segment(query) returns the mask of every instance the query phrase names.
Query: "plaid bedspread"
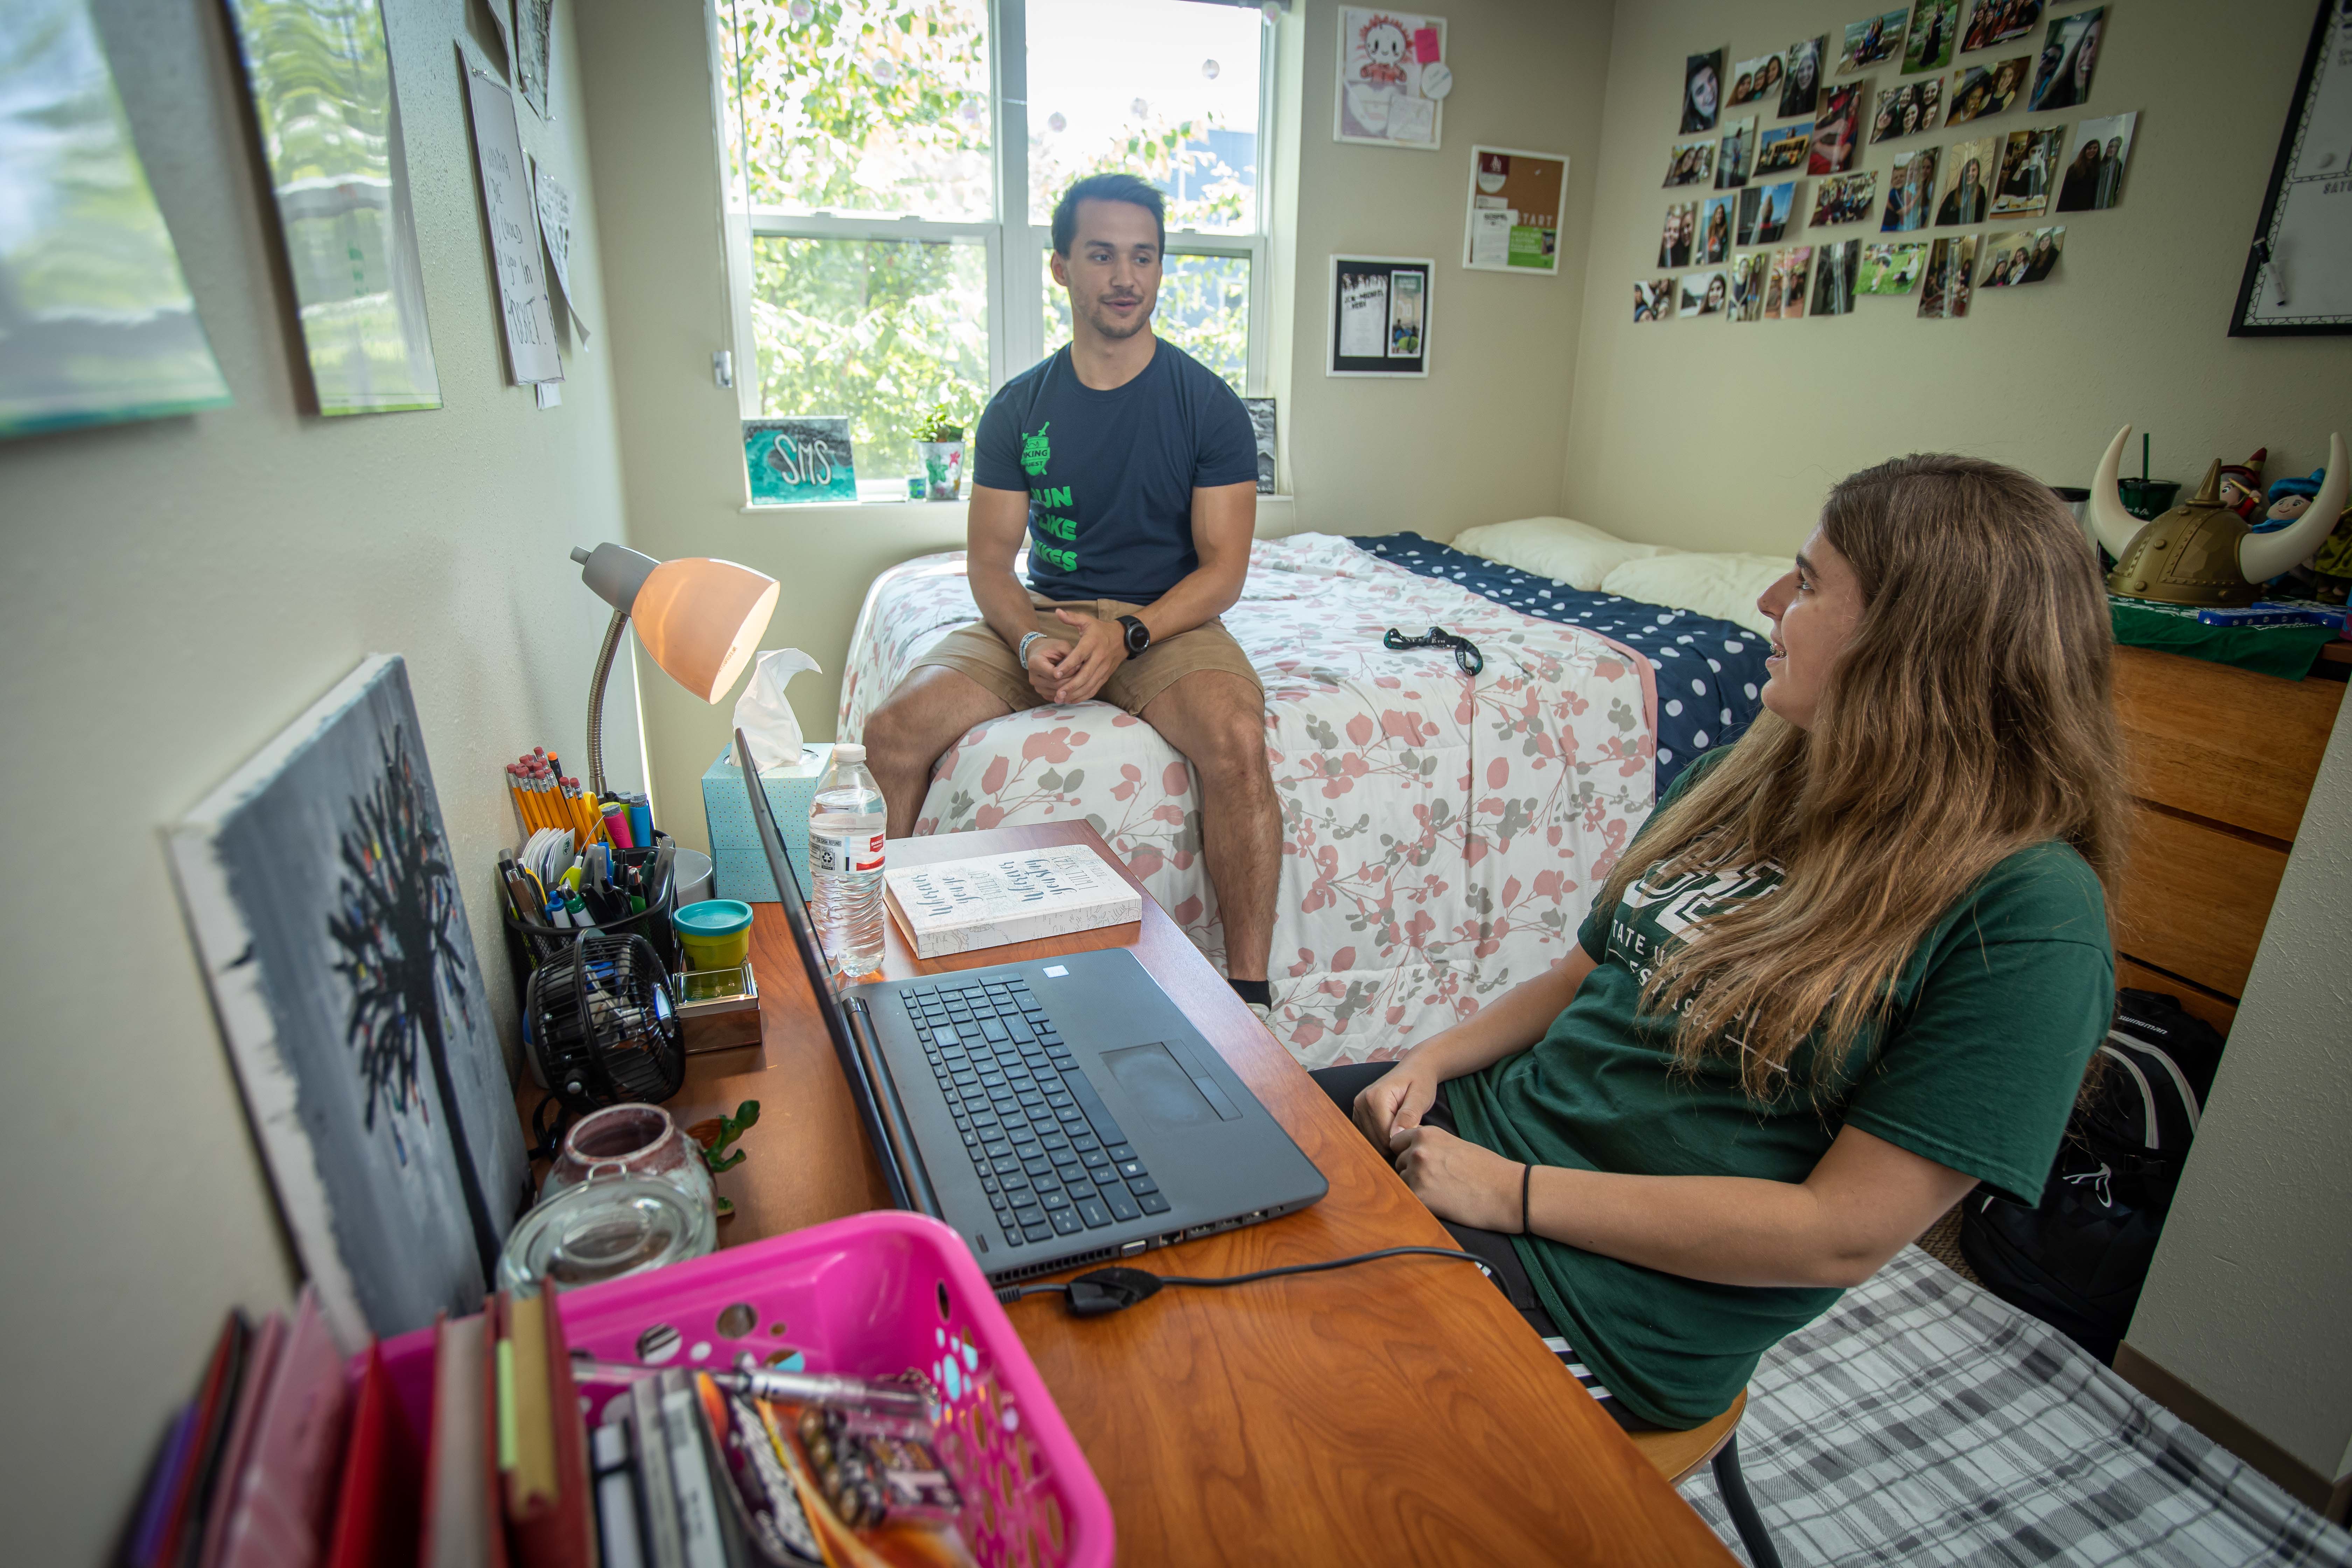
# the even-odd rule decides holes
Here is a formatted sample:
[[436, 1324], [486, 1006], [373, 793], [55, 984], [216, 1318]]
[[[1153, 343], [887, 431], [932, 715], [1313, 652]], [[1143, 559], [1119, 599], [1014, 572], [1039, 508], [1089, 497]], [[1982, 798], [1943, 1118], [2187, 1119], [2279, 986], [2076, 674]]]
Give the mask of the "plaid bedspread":
[[[1912, 1247], [1762, 1360], [1738, 1436], [1742, 1468], [1778, 1551], [1790, 1565], [2129, 1563], [2137, 1568], [2226, 1564], [2352, 1564], [2352, 1534], [2325, 1521], [2050, 1329]], [[1737, 1553], [1737, 1540], [1706, 1470], [1686, 1482], [1685, 1496]]]

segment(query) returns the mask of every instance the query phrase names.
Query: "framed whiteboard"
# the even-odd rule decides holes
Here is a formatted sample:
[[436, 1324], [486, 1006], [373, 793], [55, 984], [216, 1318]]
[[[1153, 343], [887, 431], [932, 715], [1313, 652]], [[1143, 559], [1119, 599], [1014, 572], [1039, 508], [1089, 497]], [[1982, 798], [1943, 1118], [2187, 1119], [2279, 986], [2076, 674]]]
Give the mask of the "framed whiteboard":
[[2352, 333], [2352, 0], [2321, 0], [2228, 332], [2232, 336]]

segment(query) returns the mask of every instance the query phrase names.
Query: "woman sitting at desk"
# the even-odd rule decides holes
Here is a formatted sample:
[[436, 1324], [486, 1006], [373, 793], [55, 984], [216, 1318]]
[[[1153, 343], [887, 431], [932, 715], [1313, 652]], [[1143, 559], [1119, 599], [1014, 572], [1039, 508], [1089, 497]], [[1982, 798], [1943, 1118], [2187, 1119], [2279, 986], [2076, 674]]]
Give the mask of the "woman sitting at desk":
[[2115, 997], [2104, 889], [2121, 866], [2125, 815], [2108, 678], [2111, 636], [2098, 574], [2079, 530], [2052, 490], [2018, 471], [1961, 457], [1893, 459], [1837, 484], [1791, 572], [1759, 601], [1775, 626], [1762, 713], [1745, 737], [1684, 773], [1607, 879], [1568, 959], [1392, 1062], [1326, 1069], [1316, 1075], [1465, 1246], [1490, 1262], [1507, 1295], [1622, 1425], [1686, 1429], [1728, 1408], [1767, 1349], [1867, 1278], [1980, 1182], [2002, 1194], [2036, 1202]]

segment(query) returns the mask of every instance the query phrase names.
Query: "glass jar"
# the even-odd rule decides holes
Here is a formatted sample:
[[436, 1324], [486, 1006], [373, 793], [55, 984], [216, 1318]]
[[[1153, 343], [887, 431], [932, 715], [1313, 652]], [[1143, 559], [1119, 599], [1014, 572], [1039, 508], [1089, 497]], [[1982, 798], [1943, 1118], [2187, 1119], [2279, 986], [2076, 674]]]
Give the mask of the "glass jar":
[[602, 1109], [581, 1119], [567, 1134], [543, 1182], [540, 1195], [542, 1203], [562, 1190], [601, 1176], [625, 1174], [667, 1181], [694, 1201], [715, 1228], [718, 1207], [713, 1182], [699, 1148], [662, 1108], [643, 1103], [626, 1103]]
[[590, 1179], [560, 1190], [524, 1215], [509, 1234], [499, 1263], [499, 1289], [532, 1294], [543, 1279], [559, 1290], [605, 1281], [709, 1254], [716, 1246], [716, 1226], [711, 1215], [667, 1179], [602, 1172]]

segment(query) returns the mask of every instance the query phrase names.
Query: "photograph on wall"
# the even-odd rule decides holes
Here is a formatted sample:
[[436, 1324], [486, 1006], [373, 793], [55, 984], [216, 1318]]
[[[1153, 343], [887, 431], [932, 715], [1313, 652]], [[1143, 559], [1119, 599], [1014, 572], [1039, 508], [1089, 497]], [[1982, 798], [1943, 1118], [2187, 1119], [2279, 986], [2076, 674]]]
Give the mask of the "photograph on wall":
[[1761, 320], [1766, 281], [1769, 272], [1770, 253], [1759, 251], [1742, 254], [1735, 258], [1730, 272], [1729, 294], [1727, 315], [1733, 321], [1750, 322]]
[[1257, 458], [1257, 494], [1275, 494], [1277, 479], [1277, 442], [1276, 398], [1269, 397], [1242, 399], [1251, 422]]
[[233, 0], [228, 5], [275, 203], [312, 392], [320, 415], [336, 416], [439, 408], [442, 405], [408, 186], [408, 172], [385, 33], [376, 0], [323, 0], [299, 5]]
[[1671, 278], [1659, 278], [1652, 279], [1637, 279], [1633, 287], [1634, 294], [1633, 321], [1635, 324], [1661, 320], [1673, 313], [1675, 280]]
[[1815, 112], [1821, 78], [1822, 74], [1825, 37], [1815, 37], [1798, 41], [1784, 51], [1784, 68], [1776, 118], [1809, 117]]
[[1923, 319], [1958, 319], [1967, 315], [1972, 291], [1971, 280], [1979, 238], [1974, 235], [1933, 240], [1922, 276], [1919, 304], [1916, 314]]
[[1815, 247], [1811, 308], [1811, 315], [1845, 316], [1853, 311], [1862, 242], [1858, 238]]
[[1337, 142], [1435, 150], [1441, 143], [1443, 101], [1423, 93], [1423, 72], [1426, 66], [1444, 63], [1444, 18], [1370, 7], [1339, 6], [1339, 52], [1334, 137]]
[[[2078, 122], [2060, 183], [2056, 211], [2105, 210], [2116, 205], [2132, 144], [2137, 111]], [[2344, 164], [2340, 162], [2336, 164], [2339, 180]]]
[[1543, 276], [1556, 275], [1559, 265], [1559, 229], [1569, 159], [1564, 155], [1474, 145], [1464, 264], [1466, 268]]
[[172, 831], [171, 847], [184, 912], [287, 1226], [337, 1341], [346, 1351], [478, 1309], [509, 1229], [527, 1201], [529, 1173], [512, 1089], [460, 890], [458, 858], [445, 827], [403, 658], [374, 654], [261, 749]]
[[1960, 0], [1918, 0], [1912, 10], [1901, 69], [1904, 74], [1940, 70], [1952, 61], [1958, 43]]
[[1862, 88], [1860, 84], [1843, 84], [1824, 89], [1813, 127], [1809, 159], [1809, 172], [1818, 176], [1845, 172], [1853, 163], [1857, 138], [1856, 120]]
[[1779, 286], [1777, 302], [1768, 284], [1767, 319], [1796, 320], [1804, 317], [1813, 247], [1797, 247], [1776, 252], [1774, 258], [1774, 280]]
[[1678, 268], [1691, 264], [1693, 247], [1696, 233], [1697, 204], [1694, 202], [1668, 206], [1663, 226], [1657, 265], [1662, 268]]
[[1754, 174], [1759, 178], [1777, 173], [1802, 173], [1808, 163], [1811, 132], [1808, 124], [1763, 132], [1759, 138]]
[[1341, 377], [1426, 377], [1432, 325], [1432, 286], [1435, 266], [1431, 258], [1333, 256], [1331, 262], [1331, 287], [1326, 374]]
[[1682, 278], [1679, 316], [1686, 318], [1721, 314], [1727, 307], [1727, 285], [1726, 273], [1719, 269], [1688, 274]]
[[1700, 265], [1719, 265], [1727, 259], [1731, 249], [1733, 226], [1732, 209], [1736, 197], [1727, 195], [1706, 199], [1702, 207], [1698, 237], [1694, 248], [1694, 261]]
[[1990, 182], [2004, 139], [1990, 136], [1954, 143], [1946, 150], [1942, 162], [1942, 187], [1933, 220], [1937, 227], [1982, 222], [1990, 211]]
[[543, 121], [551, 119], [549, 91], [553, 0], [514, 0], [514, 56], [517, 84], [524, 100]]
[[849, 416], [803, 416], [743, 420], [741, 426], [750, 496], [752, 504], [793, 504], [814, 502], [853, 502], [857, 500]]
[[1839, 75], [1866, 69], [1902, 54], [1907, 9], [1894, 9], [1848, 24], [1843, 27], [1843, 47], [1837, 68]]
[[1927, 246], [1916, 243], [1873, 243], [1864, 247], [1857, 293], [1867, 295], [1904, 295], [1912, 292], [1923, 268]]
[[1775, 54], [1738, 62], [1732, 68], [1732, 87], [1725, 101], [1725, 108], [1737, 108], [1761, 100], [1768, 104], [1777, 100], [1785, 68], [1780, 56]]
[[1735, 189], [1746, 185], [1748, 176], [1748, 166], [1756, 146], [1756, 119], [1752, 118], [1726, 121], [1717, 156], [1714, 184], [1716, 189]]
[[2063, 247], [2064, 227], [2058, 226], [1985, 236], [1982, 246], [1985, 260], [1979, 285], [1983, 288], [2005, 288], [2043, 281], [2057, 263]]
[[1882, 232], [1909, 232], [1927, 226], [1933, 200], [1938, 150], [1928, 146], [1897, 156], [1888, 174], [1887, 197], [1881, 226]]
[[1816, 227], [1870, 220], [1875, 214], [1879, 174], [1874, 170], [1822, 179], [1815, 184], [1815, 199], [1810, 222]]
[[2105, 5], [2050, 21], [2030, 104], [2032, 110], [2067, 109], [2085, 105], [2089, 99], [2102, 35]]
[[1954, 127], [2007, 110], [2017, 104], [2027, 80], [2031, 57], [2021, 56], [1991, 65], [1964, 67], [1952, 74], [1947, 124]]
[[1995, 185], [1991, 211], [1994, 216], [2041, 214], [2047, 205], [2064, 132], [2063, 125], [2011, 132], [2002, 153], [2000, 172]]
[[1670, 150], [1669, 168], [1664, 184], [1666, 189], [1708, 182], [1711, 174], [1716, 147], [1714, 139], [1675, 142]]
[[231, 402], [135, 143], [86, 0], [33, 0], [8, 12], [13, 33], [0, 41], [0, 437], [189, 414]]
[[1679, 130], [1685, 134], [1715, 130], [1720, 107], [1722, 70], [1725, 50], [1719, 49], [1686, 57], [1685, 83]]
[[1777, 244], [1785, 235], [1787, 223], [1793, 209], [1796, 182], [1790, 181], [1766, 185], [1752, 185], [1739, 196], [1736, 242], [1741, 246]]
[[1977, 0], [1961, 44], [1962, 52], [1974, 51], [2029, 35], [2041, 19], [2043, 0]]
[[1941, 117], [1943, 78], [1936, 77], [1902, 84], [1881, 92], [1873, 120], [1869, 142], [1874, 144], [1937, 129]]

